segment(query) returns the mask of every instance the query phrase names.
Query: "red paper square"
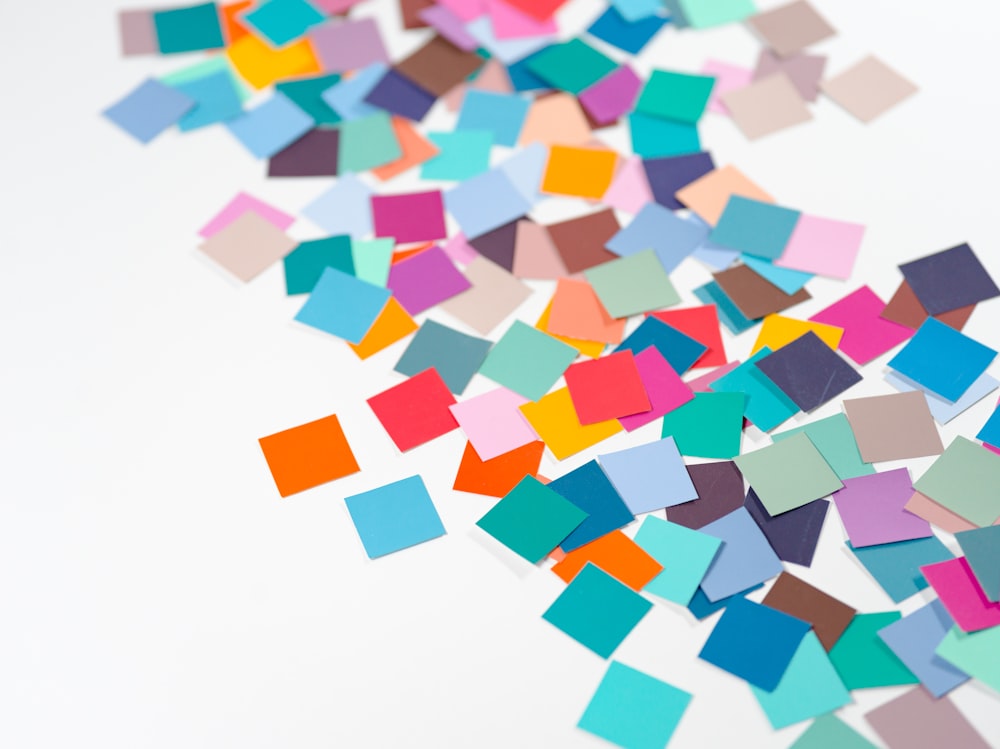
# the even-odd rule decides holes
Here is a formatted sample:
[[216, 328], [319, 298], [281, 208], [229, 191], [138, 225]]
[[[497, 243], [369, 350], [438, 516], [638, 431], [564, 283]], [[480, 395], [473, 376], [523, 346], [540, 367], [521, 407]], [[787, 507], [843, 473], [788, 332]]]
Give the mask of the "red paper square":
[[726, 365], [727, 358], [722, 339], [720, 325], [715, 305], [705, 305], [685, 309], [665, 310], [649, 313], [652, 316], [684, 333], [708, 347], [701, 357], [693, 363], [692, 368]]
[[385, 391], [369, 398], [367, 402], [399, 450], [404, 452], [458, 428], [458, 424], [448, 407], [457, 402], [435, 368], [430, 368]]
[[651, 406], [632, 352], [625, 350], [600, 358], [571, 365], [564, 374], [571, 399], [581, 424], [586, 425], [648, 411]]

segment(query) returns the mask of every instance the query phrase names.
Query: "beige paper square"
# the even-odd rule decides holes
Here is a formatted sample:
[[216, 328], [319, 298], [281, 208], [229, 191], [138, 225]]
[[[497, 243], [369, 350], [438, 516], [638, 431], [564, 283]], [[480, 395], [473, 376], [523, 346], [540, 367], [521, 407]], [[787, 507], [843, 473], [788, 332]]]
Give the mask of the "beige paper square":
[[820, 89], [835, 102], [857, 118], [866, 123], [871, 121], [912, 95], [918, 90], [915, 85], [873, 56], [869, 56], [838, 75], [820, 83]]
[[788, 56], [835, 34], [835, 29], [805, 0], [797, 1], [753, 16], [746, 21], [770, 48], [782, 56]]
[[487, 335], [532, 294], [532, 290], [498, 265], [483, 257], [477, 257], [466, 267], [464, 274], [473, 287], [440, 304], [441, 308], [482, 335]]
[[748, 86], [723, 95], [722, 99], [737, 125], [749, 139], [753, 140], [810, 120], [812, 116], [804, 101], [792, 82], [784, 73], [777, 73], [752, 83]]
[[249, 281], [274, 263], [280, 260], [297, 246], [297, 242], [272, 224], [252, 211], [247, 211], [202, 243], [199, 248], [205, 254], [243, 282]]
[[762, 202], [775, 203], [774, 198], [734, 166], [726, 165], [708, 173], [676, 192], [675, 197], [710, 225], [714, 226], [721, 216], [730, 197], [736, 195]]
[[860, 451], [862, 460], [869, 463], [922, 457], [941, 454], [944, 448], [923, 392], [917, 391], [845, 400], [843, 406]]

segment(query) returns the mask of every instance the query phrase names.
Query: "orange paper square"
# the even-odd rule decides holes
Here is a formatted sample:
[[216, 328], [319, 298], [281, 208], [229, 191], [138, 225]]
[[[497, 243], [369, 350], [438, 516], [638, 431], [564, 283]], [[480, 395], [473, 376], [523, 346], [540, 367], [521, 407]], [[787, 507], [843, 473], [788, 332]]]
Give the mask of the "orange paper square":
[[347, 343], [360, 359], [366, 359], [409, 335], [417, 330], [418, 325], [409, 314], [394, 297], [390, 297], [382, 311], [376, 319], [372, 326], [358, 344]]
[[544, 442], [534, 441], [484, 462], [475, 451], [471, 443], [467, 443], [453, 486], [455, 490], [503, 498], [526, 476], [533, 475], [537, 472], [544, 449]]
[[282, 431], [258, 440], [280, 495], [284, 497], [360, 471], [359, 467], [336, 414]]
[[636, 591], [640, 590], [662, 571], [663, 567], [651, 556], [620, 530], [616, 530], [568, 553], [552, 567], [552, 571], [567, 583], [589, 562]]
[[438, 155], [439, 149], [421, 135], [419, 131], [406, 119], [399, 117], [393, 117], [391, 121], [392, 127], [402, 153], [400, 158], [371, 170], [372, 174], [381, 181], [386, 181]]
[[542, 192], [597, 200], [601, 198], [609, 188], [614, 176], [618, 155], [611, 150], [552, 145], [550, 150], [541, 188]]

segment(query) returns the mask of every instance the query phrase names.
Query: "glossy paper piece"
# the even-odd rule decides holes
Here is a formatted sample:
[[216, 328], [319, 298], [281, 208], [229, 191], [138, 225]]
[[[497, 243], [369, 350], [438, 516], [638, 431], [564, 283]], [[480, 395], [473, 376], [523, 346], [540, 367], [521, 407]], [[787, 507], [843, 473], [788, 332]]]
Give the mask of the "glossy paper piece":
[[767, 692], [774, 692], [792, 661], [809, 628], [808, 623], [763, 605], [736, 597], [729, 603], [701, 651], [699, 657]]
[[711, 154], [707, 152], [699, 153], [673, 157], [646, 159], [643, 164], [655, 201], [666, 208], [673, 210], [682, 209], [684, 206], [675, 195], [716, 168]]
[[153, 12], [153, 20], [160, 54], [171, 54], [223, 48], [225, 45], [217, 5], [213, 2]]
[[548, 483], [548, 487], [587, 513], [588, 517], [560, 543], [561, 550], [569, 552], [633, 521], [634, 516], [622, 499], [611, 482], [594, 459]]
[[594, 565], [635, 591], [641, 590], [663, 570], [662, 566], [630, 538], [620, 531], [614, 531], [568, 553], [552, 567], [552, 572], [568, 583], [589, 563]]
[[840, 395], [862, 380], [861, 375], [813, 332], [810, 331], [756, 362], [756, 367], [777, 386], [802, 410], [808, 412], [816, 409]]
[[686, 466], [699, 498], [693, 501], [667, 508], [666, 514], [668, 521], [693, 529], [699, 529], [743, 506], [744, 498], [744, 489], [743, 478], [735, 464], [729, 461], [696, 464]]
[[654, 251], [650, 249], [600, 265], [585, 271], [585, 275], [611, 316], [617, 318], [626, 317], [648, 311], [674, 305], [680, 302], [680, 298]]
[[770, 435], [773, 441], [778, 442], [800, 433], [806, 435], [841, 480], [875, 473], [874, 467], [870, 464], [862, 461], [858, 447], [846, 416], [842, 412], [832, 416], [811, 422], [805, 425]]
[[823, 93], [854, 116], [863, 122], [868, 123], [885, 113], [916, 93], [917, 87], [883, 62], [874, 56], [868, 56], [836, 75], [821, 82], [820, 87]]
[[349, 513], [368, 556], [373, 559], [445, 535], [446, 531], [421, 477], [413, 476], [345, 499]]
[[941, 601], [959, 628], [964, 632], [974, 632], [1000, 625], [1000, 603], [987, 599], [977, 580], [967, 560], [963, 556], [955, 559], [921, 567], [921, 572], [937, 593]]
[[987, 600], [993, 602], [1000, 602], [1000, 526], [995, 526], [956, 533], [956, 540], [959, 544], [967, 562]]
[[351, 238], [351, 253], [355, 276], [380, 286], [386, 286], [388, 279], [394, 247], [394, 242], [392, 238], [361, 240]]
[[841, 328], [843, 332], [838, 348], [858, 365], [864, 365], [908, 339], [913, 333], [909, 328], [881, 317], [885, 304], [867, 285], [862, 287], [810, 317], [812, 321]]
[[702, 580], [701, 586], [710, 601], [716, 601], [745, 589], [755, 584], [767, 581], [782, 572], [782, 564], [765, 537], [747, 511], [742, 507], [704, 526], [700, 530], [723, 541], [723, 545]]
[[633, 152], [644, 158], [655, 158], [696, 153], [703, 151], [697, 128], [695, 125], [634, 112], [627, 117]]
[[834, 493], [833, 498], [853, 548], [884, 544], [929, 537], [932, 533], [929, 523], [906, 510], [905, 506], [912, 495], [913, 489], [908, 469], [906, 467], [844, 480], [844, 488]]
[[198, 232], [199, 236], [207, 238], [217, 233], [245, 213], [252, 212], [279, 229], [286, 230], [295, 222], [295, 217], [280, 210], [246, 193], [241, 192], [236, 195], [225, 207], [204, 226]]
[[[489, 352], [480, 370], [482, 375], [532, 401], [536, 401], [546, 394], [576, 357], [578, 353], [573, 348], [520, 321], [515, 321]], [[525, 362], [532, 362], [530, 367], [525, 366]]]
[[[701, 28], [712, 27], [740, 21], [753, 14], [756, 9], [753, 0], [676, 0], [677, 5], [686, 24], [694, 28]], [[675, 15], [675, 25], [678, 19]]]
[[473, 287], [443, 303], [439, 307], [483, 335], [487, 335], [520, 306], [531, 295], [532, 290], [506, 271], [487, 259], [480, 257], [475, 259], [464, 269], [464, 274]]
[[770, 515], [752, 488], [748, 492], [744, 506], [757, 524], [780, 559], [807, 567], [811, 566], [814, 554], [829, 506], [829, 502], [823, 499], [818, 499], [796, 508], [774, 516]]
[[371, 202], [375, 233], [379, 237], [393, 237], [398, 244], [438, 240], [446, 236], [443, 201], [440, 191], [378, 196], [373, 196]]
[[647, 592], [686, 607], [690, 603], [706, 572], [717, 554], [722, 542], [716, 537], [669, 522], [655, 516], [647, 516], [635, 534], [635, 542], [652, 556], [662, 566], [662, 570], [646, 587]]
[[651, 346], [635, 355], [635, 363], [650, 404], [650, 410], [628, 416], [620, 417], [619, 421], [626, 430], [630, 432], [667, 414], [693, 399], [694, 395], [690, 388], [673, 369], [656, 348]]
[[573, 338], [552, 333], [549, 329], [549, 321], [551, 313], [552, 301], [550, 300], [536, 322], [536, 328], [573, 347], [581, 354], [590, 358], [596, 358], [602, 354], [605, 348], [605, 343]]
[[965, 749], [988, 749], [989, 744], [969, 722], [949, 698], [934, 699], [923, 688], [917, 687], [867, 713], [864, 717], [890, 749], [904, 749], [911, 747], [961, 746]]
[[772, 261], [743, 253], [740, 257], [743, 263], [787, 294], [793, 294], [804, 288], [807, 283], [814, 278], [813, 274], [792, 270], [778, 266]]
[[285, 497], [355, 473], [360, 469], [337, 416], [332, 415], [278, 432], [258, 440], [280, 495]]
[[729, 200], [709, 238], [714, 243], [749, 254], [772, 260], [781, 256], [787, 246], [801, 214], [797, 211], [733, 194]]
[[315, 76], [323, 71], [312, 48], [307, 40], [292, 43], [280, 49], [276, 49], [254, 35], [247, 33], [229, 46], [225, 54], [241, 77], [254, 88], [259, 90], [289, 78], [303, 76]]
[[455, 399], [438, 373], [432, 367], [366, 400], [368, 404], [392, 441], [401, 452], [409, 451], [459, 427], [448, 407], [455, 404]]
[[599, 456], [600, 465], [621, 497], [633, 514], [645, 513], [697, 499], [697, 493], [683, 462], [672, 439], [667, 438]]
[[912, 392], [845, 400], [843, 406], [863, 460], [869, 463], [937, 455], [943, 451], [943, 445], [923, 394], [918, 392]]
[[472, 377], [479, 369], [492, 345], [490, 341], [465, 334], [431, 320], [426, 320], [411, 340], [394, 368], [400, 374], [412, 376], [432, 367], [436, 370], [452, 393], [459, 395], [463, 393]]
[[878, 631], [902, 618], [898, 611], [857, 614], [831, 650], [829, 656], [848, 690], [918, 683], [918, 679], [878, 636]]
[[770, 515], [778, 515], [835, 492], [844, 485], [805, 434], [799, 434], [735, 458], [735, 462]]
[[829, 652], [853, 619], [856, 611], [846, 604], [821, 590], [786, 572], [782, 572], [776, 580], [761, 603], [809, 623], [812, 627], [822, 647]]
[[812, 115], [794, 84], [785, 73], [779, 72], [721, 96], [722, 102], [739, 128], [750, 141], [811, 121]]
[[976, 525], [970, 522], [919, 492], [915, 491], [905, 506], [908, 511], [923, 518], [939, 529], [949, 533], [958, 533], [964, 531], [976, 529]]
[[925, 565], [952, 559], [953, 555], [943, 543], [934, 535], [926, 538], [854, 549], [847, 541], [848, 547], [883, 589], [893, 602], [898, 603], [928, 587], [928, 584], [920, 570]]
[[681, 453], [686, 456], [729, 459], [739, 455], [741, 445], [745, 396], [736, 392], [709, 393], [699, 392], [694, 395], [693, 399], [666, 414], [662, 426], [662, 435], [674, 438]]
[[436, 155], [423, 163], [420, 172], [421, 180], [437, 180], [460, 181], [485, 173], [489, 168], [490, 153], [493, 143], [493, 134], [486, 130], [457, 130], [453, 132], [441, 133], [430, 133], [429, 138], [438, 151]]
[[919, 678], [921, 683], [935, 698], [939, 698], [969, 679], [969, 675], [950, 664], [934, 652], [955, 624], [940, 600], [935, 600], [878, 631], [880, 637], [903, 663]]
[[184, 132], [237, 118], [243, 113], [241, 93], [231, 71], [225, 67], [204, 75], [194, 76], [189, 79], [163, 81], [195, 101], [195, 106], [182, 117], [177, 124], [180, 130]]
[[471, 443], [466, 445], [453, 486], [455, 490], [502, 498], [527, 476], [536, 476], [545, 446], [543, 442], [538, 440], [485, 461], [479, 457]]
[[499, 502], [477, 522], [478, 526], [520, 556], [533, 563], [538, 563], [570, 533], [586, 519], [586, 513], [534, 478], [529, 476], [524, 478]]
[[443, 38], [436, 36], [409, 56], [394, 65], [395, 70], [435, 97], [441, 97], [456, 85], [462, 82], [482, 67], [484, 60], [475, 53], [461, 50]]
[[619, 256], [629, 256], [650, 249], [654, 250], [666, 273], [672, 272], [684, 258], [691, 254], [700, 244], [703, 234], [700, 228], [678, 217], [670, 210], [656, 203], [648, 203], [639, 212], [630, 223], [615, 234], [606, 244], [607, 249]]
[[961, 436], [955, 438], [941, 456], [914, 484], [914, 489], [980, 527], [991, 525], [1000, 519], [1000, 497], [995, 490], [1000, 480], [1000, 456], [987, 450]]
[[201, 243], [199, 250], [241, 281], [248, 282], [290, 253], [296, 246], [296, 242], [281, 230], [255, 212], [249, 211], [240, 215]]
[[541, 617], [601, 657], [608, 658], [652, 607], [652, 603], [592, 564], [587, 564], [576, 576]]

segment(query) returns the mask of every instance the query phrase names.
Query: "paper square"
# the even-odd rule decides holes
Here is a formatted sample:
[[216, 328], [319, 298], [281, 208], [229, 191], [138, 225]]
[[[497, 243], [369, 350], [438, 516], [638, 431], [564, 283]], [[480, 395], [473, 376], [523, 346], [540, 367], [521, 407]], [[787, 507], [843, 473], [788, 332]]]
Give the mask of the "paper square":
[[737, 392], [703, 393], [699, 391], [689, 402], [666, 414], [662, 426], [662, 436], [673, 436], [681, 454], [694, 457], [730, 459], [739, 456], [742, 436], [745, 394]]
[[435, 245], [428, 249], [394, 263], [390, 269], [387, 285], [397, 299], [411, 315], [416, 315], [470, 288], [471, 284], [458, 270], [440, 247]]
[[845, 400], [843, 406], [858, 445], [862, 460], [869, 463], [937, 455], [943, 451], [943, 445], [923, 394], [919, 392], [912, 392]]
[[628, 21], [615, 7], [610, 7], [587, 28], [587, 33], [611, 45], [629, 53], [638, 54], [665, 25], [666, 19], [656, 16], [650, 16], [634, 21]]
[[397, 139], [389, 115], [383, 112], [377, 112], [368, 116], [346, 121], [339, 125], [340, 136], [338, 160], [340, 172], [363, 172], [392, 162], [402, 157], [402, 150]]
[[793, 54], [787, 57], [781, 57], [770, 50], [765, 49], [760, 52], [753, 75], [754, 80], [760, 79], [781, 71], [789, 78], [804, 100], [811, 102], [816, 101], [819, 91], [819, 86], [827, 61], [827, 57], [800, 53]]
[[921, 683], [935, 698], [939, 698], [969, 679], [969, 675], [953, 666], [934, 652], [955, 623], [940, 600], [935, 600], [878, 631], [878, 635], [911, 672], [919, 678]]
[[571, 39], [565, 42], [551, 45], [532, 58], [528, 65], [530, 70], [553, 87], [573, 94], [577, 94], [606, 76], [614, 70], [616, 66], [614, 61], [579, 39]]
[[169, 85], [195, 101], [195, 106], [182, 117], [178, 123], [179, 129], [183, 132], [236, 118], [242, 114], [242, 99], [234, 81], [233, 74], [228, 69], [178, 81], [166, 81]]
[[929, 314], [938, 315], [1000, 296], [1000, 290], [969, 245], [964, 244], [899, 265], [907, 283]]
[[861, 243], [866, 228], [862, 225], [803, 214], [796, 225], [783, 254], [774, 261], [777, 266], [845, 280], [850, 277]]
[[782, 565], [766, 538], [745, 509], [741, 507], [704, 526], [700, 530], [723, 541], [723, 545], [702, 580], [701, 587], [711, 602], [726, 597], [774, 577], [782, 571]]
[[394, 368], [398, 372], [407, 376], [413, 376], [431, 367], [435, 368], [452, 393], [459, 395], [464, 391], [472, 377], [478, 370], [492, 345], [490, 341], [467, 335], [430, 320], [426, 320], [411, 341]]
[[295, 317], [297, 321], [339, 337], [353, 344], [359, 344], [391, 298], [388, 290], [361, 280], [336, 269], [327, 267], [309, 297]]
[[798, 91], [787, 75], [779, 72], [753, 82], [747, 86], [722, 95], [721, 99], [737, 126], [750, 141], [812, 120], [812, 115]]
[[439, 374], [432, 368], [410, 378], [366, 400], [368, 404], [398, 449], [405, 452], [458, 428], [458, 424], [449, 409], [456, 401]]
[[717, 224], [730, 199], [734, 195], [766, 203], [773, 203], [774, 199], [733, 165], [726, 165], [708, 173], [675, 192], [679, 202], [693, 211], [711, 227]]
[[902, 618], [898, 611], [857, 614], [830, 651], [830, 658], [848, 690], [912, 684], [919, 681], [878, 636], [878, 631]]
[[936, 394], [950, 401], [956, 401], [983, 373], [997, 355], [996, 351], [932, 318], [928, 318], [904, 347], [888, 362], [888, 366]]
[[959, 628], [964, 632], [974, 632], [984, 629], [1000, 626], [1000, 603], [987, 599], [977, 580], [967, 560], [963, 557], [920, 567], [925, 578], [934, 589], [942, 603]]
[[360, 470], [337, 416], [332, 415], [273, 434], [258, 440], [280, 495], [285, 497], [357, 472]]
[[810, 331], [756, 362], [757, 368], [776, 385], [803, 411], [810, 412], [839, 396], [862, 380], [862, 376], [813, 332]]
[[243, 282], [248, 282], [285, 256], [296, 247], [296, 241], [255, 212], [249, 211], [240, 215], [220, 230], [214, 233], [199, 246], [199, 250]]
[[225, 46], [218, 10], [216, 3], [211, 2], [196, 5], [153, 12], [153, 18], [160, 54], [171, 54], [221, 48]]
[[648, 411], [651, 406], [631, 351], [623, 351], [596, 359], [572, 364], [565, 371], [565, 379], [580, 422], [586, 425]]
[[443, 201], [439, 190], [425, 192], [377, 196], [371, 197], [371, 206], [376, 237], [393, 237], [398, 244], [431, 241], [446, 237]]
[[964, 633], [957, 627], [953, 627], [938, 647], [936, 653], [950, 663], [995, 690], [1000, 690], [1000, 668], [994, 656], [1000, 647], [1000, 628], [996, 627], [969, 634]]
[[987, 600], [995, 602], [1000, 601], [1000, 526], [995, 525], [986, 528], [982, 528], [956, 533], [956, 538], [975, 577]]
[[384, 308], [363, 338], [358, 344], [347, 343], [348, 345], [360, 359], [365, 359], [381, 351], [409, 335], [418, 329], [418, 325], [394, 298], [390, 297]]
[[485, 461], [479, 457], [471, 443], [467, 443], [453, 486], [455, 490], [502, 498], [527, 476], [536, 476], [545, 446], [543, 442], [537, 441], [528, 444]]
[[557, 283], [551, 306], [547, 328], [552, 334], [585, 340], [606, 343], [617, 343], [621, 341], [624, 331], [626, 320], [612, 318], [599, 299], [588, 281], [560, 278]]
[[548, 233], [562, 260], [568, 273], [575, 274], [602, 263], [613, 260], [616, 256], [605, 247], [608, 242], [619, 230], [620, 226], [613, 210], [607, 209], [549, 225]]
[[716, 169], [711, 153], [705, 152], [692, 154], [661, 158], [647, 159], [642, 162], [648, 182], [656, 203], [672, 210], [681, 210], [685, 206], [677, 199], [676, 193]]
[[771, 353], [766, 347], [731, 371], [715, 380], [711, 385], [712, 391], [721, 392], [741, 393], [745, 395], [744, 416], [762, 431], [769, 432], [799, 412], [797, 405], [776, 386], [755, 366], [757, 361]]
[[312, 118], [283, 94], [276, 92], [271, 98], [240, 116], [225, 123], [227, 129], [255, 158], [269, 158], [290, 145], [311, 130], [315, 124]]
[[373, 559], [445, 535], [446, 531], [421, 477], [413, 476], [363, 493], [347, 497], [345, 501], [352, 520], [369, 557]]
[[[577, 353], [575, 349], [519, 321], [515, 321], [489, 353], [480, 370], [484, 376], [530, 400], [537, 400], [546, 394], [576, 357]], [[532, 363], [530, 367], [524, 366], [528, 362]]]
[[620, 531], [613, 531], [564, 555], [552, 568], [552, 572], [568, 583], [590, 562], [619, 581], [636, 591], [642, 590], [664, 568], [630, 538]]
[[859, 365], [865, 364], [908, 339], [913, 334], [911, 329], [880, 317], [886, 304], [866, 285], [810, 317], [810, 320], [844, 329], [838, 348]]
[[653, 197], [643, 167], [643, 161], [638, 157], [632, 156], [620, 161], [620, 165], [610, 186], [601, 199], [604, 204], [612, 208], [631, 214], [637, 214]]
[[334, 176], [338, 174], [339, 151], [339, 131], [335, 129], [314, 129], [273, 155], [268, 162], [268, 177], [297, 177]]
[[635, 106], [635, 111], [642, 114], [685, 123], [696, 123], [701, 117], [707, 104], [715, 81], [713, 77], [685, 74], [655, 69], [651, 73]]
[[931, 536], [932, 532], [928, 522], [904, 509], [913, 492], [908, 469], [902, 468], [844, 480], [844, 488], [834, 493], [833, 498], [848, 535], [854, 548], [883, 544]]
[[305, 207], [302, 212], [304, 216], [329, 234], [347, 234], [358, 239], [370, 233], [372, 229], [370, 198], [372, 191], [366, 184], [352, 174], [347, 174], [338, 178], [332, 187], [325, 191]]
[[286, 292], [289, 296], [311, 292], [327, 267], [332, 267], [349, 275], [355, 275], [350, 237], [342, 235], [302, 242], [283, 259], [285, 276]]
[[464, 275], [471, 284], [471, 288], [440, 304], [442, 309], [483, 335], [487, 335], [512, 313], [532, 294], [532, 290], [505, 270], [483, 257], [475, 257], [464, 270]]
[[633, 153], [645, 158], [654, 158], [696, 153], [702, 150], [699, 134], [696, 125], [665, 119], [634, 112], [628, 116], [628, 121]]
[[607, 249], [619, 256], [630, 256], [643, 251], [652, 249], [667, 273], [672, 272], [684, 258], [690, 255], [700, 243], [703, 236], [701, 229], [679, 218], [670, 210], [656, 203], [648, 203], [636, 215], [631, 222], [615, 234], [605, 245]]
[[305, 0], [271, 0], [242, 15], [241, 21], [249, 25], [274, 46], [280, 47], [304, 35], [310, 28], [319, 24], [326, 20], [326, 16], [310, 3]]
[[807, 622], [811, 625], [819, 642], [826, 651], [830, 650], [853, 619], [856, 611], [839, 600], [804, 581], [786, 572], [781, 572], [762, 602], [765, 605]]
[[583, 91], [579, 96], [579, 102], [598, 126], [611, 125], [631, 111], [642, 86], [642, 79], [627, 65], [623, 65], [616, 70]]
[[571, 551], [631, 522], [634, 516], [615, 489], [613, 485], [596, 461], [591, 460], [578, 468], [549, 483], [548, 487], [562, 496], [588, 514], [587, 518], [560, 543], [562, 551]]
[[521, 96], [513, 94], [503, 94], [472, 89], [466, 93], [456, 126], [456, 130], [488, 131], [492, 133], [493, 141], [499, 145], [511, 147], [516, 145], [521, 129], [530, 106], [530, 102]]
[[772, 435], [772, 441], [777, 442], [803, 432], [810, 440], [839, 478], [846, 479], [875, 473], [874, 467], [869, 463], [863, 462], [847, 417], [842, 412], [832, 416], [811, 422], [801, 427], [794, 428]]
[[597, 200], [607, 191], [613, 179], [618, 158], [616, 152], [601, 148], [584, 148], [569, 146], [552, 145], [549, 150], [549, 155], [540, 189], [545, 193]]
[[700, 70], [702, 74], [713, 76], [716, 81], [706, 110], [725, 116], [729, 116], [729, 111], [721, 99], [724, 94], [743, 88], [751, 83], [753, 79], [753, 71], [745, 67], [713, 59], [707, 60]]
[[781, 560], [795, 563], [806, 567], [811, 566], [813, 558], [829, 507], [829, 502], [823, 499], [814, 500], [794, 509], [772, 516], [766, 509], [753, 489], [748, 491], [744, 506], [764, 534], [772, 548]]
[[925, 565], [950, 559], [954, 556], [935, 535], [926, 538], [854, 549], [848, 541], [848, 546], [860, 562], [894, 602], [899, 603], [929, 586], [919, 569]]
[[834, 746], [838, 749], [877, 749], [876, 746], [846, 723], [831, 713], [817, 717], [799, 737], [790, 749], [830, 749]]
[[843, 108], [863, 122], [868, 123], [880, 116], [917, 92], [917, 87], [874, 56], [868, 56], [839, 74], [820, 82], [821, 91]]
[[946, 697], [935, 700], [923, 688], [915, 688], [865, 714], [866, 719], [886, 745], [891, 747], [942, 746], [960, 746], [964, 749], [988, 749], [989, 744], [968, 721], [951, 700]]
[[321, 100], [344, 121], [351, 121], [366, 118], [376, 114], [383, 114], [377, 107], [367, 103], [365, 99], [373, 88], [382, 80], [389, 67], [382, 63], [373, 63], [358, 70], [348, 78], [343, 78], [321, 93]]
[[630, 432], [661, 417], [688, 402], [695, 396], [689, 387], [655, 348], [651, 346], [635, 355], [635, 363], [650, 403], [650, 410], [628, 416], [620, 417], [619, 421], [626, 430]]
[[832, 36], [836, 33], [832, 26], [805, 0], [798, 0], [755, 15], [747, 20], [748, 25], [761, 37], [765, 44], [775, 51], [779, 56], [785, 57]]
[[429, 138], [439, 151], [436, 155], [423, 163], [420, 173], [421, 179], [461, 181], [485, 173], [489, 168], [490, 155], [493, 142], [493, 135], [488, 130], [464, 130], [444, 133], [430, 133]]
[[801, 215], [799, 212], [771, 204], [733, 195], [729, 200], [721, 217], [709, 237], [713, 243], [765, 258], [774, 259], [780, 256], [787, 246]]
[[646, 591], [665, 599], [685, 606], [689, 604], [717, 553], [722, 543], [718, 538], [664, 520], [651, 515], [645, 518], [635, 535], [635, 542], [649, 553], [664, 569], [646, 587]]
[[735, 458], [735, 462], [758, 496], [770, 515], [777, 515], [827, 495], [841, 488], [843, 484], [805, 434], [800, 434]]
[[337, 74], [327, 74], [278, 82], [275, 86], [276, 90], [282, 93], [313, 118], [317, 126], [328, 125], [333, 125], [341, 122], [341, 118], [322, 98], [323, 93], [341, 80], [341, 76]]
[[445, 201], [448, 212], [455, 218], [466, 237], [472, 239], [528, 214], [532, 206], [516, 188], [502, 171], [494, 169], [465, 181], [454, 187], [445, 194]]
[[452, 413], [481, 458], [486, 461], [539, 439], [521, 413], [518, 407], [529, 401], [516, 394], [503, 388], [499, 388], [450, 406]]
[[105, 110], [103, 114], [106, 118], [141, 142], [148, 143], [165, 130], [179, 121], [198, 104], [195, 99], [174, 88], [151, 78], [146, 80], [123, 98]]
[[654, 442], [599, 456], [600, 465], [629, 509], [634, 514], [645, 513], [697, 499], [698, 495], [672, 438], [666, 438]]
[[562, 460], [598, 443], [623, 430], [621, 425], [616, 419], [589, 425], [580, 424], [567, 388], [561, 388], [543, 397], [536, 402], [523, 404], [520, 410], [536, 432], [553, 454], [557, 460]]
[[340, 73], [364, 68], [373, 63], [389, 63], [390, 59], [386, 50], [375, 18], [337, 20], [312, 29], [309, 39], [316, 54], [325, 71]]
[[732, 461], [724, 461], [689, 465], [687, 469], [699, 498], [693, 501], [666, 508], [667, 521], [693, 529], [700, 529], [744, 506], [744, 484], [742, 475]]
[[630, 350], [634, 353], [639, 353], [652, 345], [679, 375], [685, 373], [702, 355], [706, 349], [705, 345], [654, 317], [647, 317], [615, 350], [616, 352]]
[[704, 305], [700, 306], [673, 310], [660, 310], [649, 314], [654, 317], [696, 340], [707, 347], [706, 351], [692, 364], [693, 368], [722, 366], [728, 362], [721, 334], [716, 305]]

